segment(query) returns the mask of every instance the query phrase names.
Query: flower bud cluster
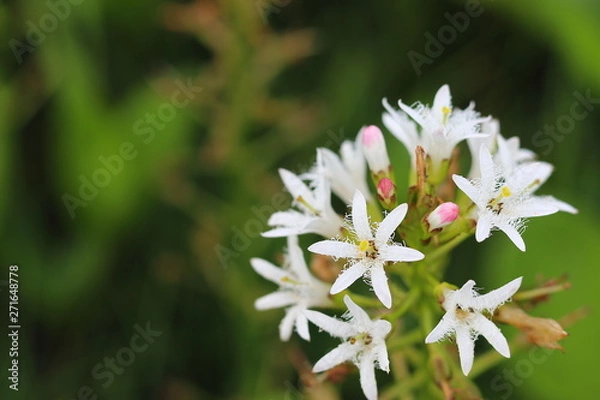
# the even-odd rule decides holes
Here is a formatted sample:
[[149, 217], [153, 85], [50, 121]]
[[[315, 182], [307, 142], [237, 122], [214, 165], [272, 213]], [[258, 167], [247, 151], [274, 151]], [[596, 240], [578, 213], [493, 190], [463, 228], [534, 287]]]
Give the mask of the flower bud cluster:
[[[548, 215], [561, 211], [577, 213], [573, 207], [551, 196], [539, 196], [534, 193], [551, 175], [552, 165], [536, 160], [533, 152], [520, 148], [518, 138], [504, 139], [497, 120], [479, 115], [472, 102], [465, 110], [454, 107], [448, 86], [444, 84], [436, 94], [431, 106], [420, 103], [410, 106], [400, 101], [396, 110], [384, 99], [383, 124], [406, 148], [412, 158], [411, 168], [392, 167], [382, 130], [374, 125], [362, 127], [355, 140], [343, 142], [339, 155], [328, 149], [318, 148], [315, 167], [300, 175], [284, 169], [279, 170], [283, 183], [292, 197], [292, 208], [273, 213], [268, 222], [270, 228], [263, 237], [287, 237], [286, 257], [281, 268], [261, 259], [253, 258], [251, 264], [255, 271], [279, 286], [278, 290], [257, 300], [255, 306], [260, 310], [285, 307], [286, 313], [279, 327], [281, 341], [290, 340], [294, 329], [302, 339], [310, 340], [310, 323], [340, 339], [342, 343], [315, 363], [313, 372], [320, 373], [348, 360], [357, 366], [364, 395], [369, 399], [377, 399], [378, 393], [374, 368], [390, 372], [387, 341], [401, 341], [405, 333], [402, 319], [409, 314], [426, 326], [436, 326], [421, 340], [428, 344], [453, 337], [458, 347], [460, 369], [467, 376], [473, 366], [475, 341], [480, 334], [504, 357], [511, 357], [508, 342], [490, 316], [516, 293], [523, 281], [520, 277], [486, 294], [478, 294], [472, 279], [459, 288], [442, 281], [450, 250], [472, 235], [477, 242], [485, 241], [494, 230], [501, 230], [520, 250], [526, 251], [522, 234], [526, 218]], [[322, 265], [325, 256], [339, 273], [332, 283], [318, 279], [325, 274], [311, 272], [305, 256], [312, 253], [316, 265]], [[463, 141], [467, 142], [472, 162], [465, 176], [458, 173], [461, 161], [457, 147]], [[409, 188], [399, 188], [394, 174], [399, 170], [409, 173]], [[440, 347], [431, 347], [428, 357], [443, 363], [452, 359], [450, 355], [439, 356]], [[314, 310], [347, 310], [344, 320]], [[338, 197], [348, 208], [336, 210], [332, 204], [332, 196]], [[375, 296], [360, 294], [359, 279]], [[437, 373], [436, 379], [452, 379], [450, 373]], [[434, 316], [445, 312], [436, 325]], [[451, 371], [447, 365], [439, 371]]]

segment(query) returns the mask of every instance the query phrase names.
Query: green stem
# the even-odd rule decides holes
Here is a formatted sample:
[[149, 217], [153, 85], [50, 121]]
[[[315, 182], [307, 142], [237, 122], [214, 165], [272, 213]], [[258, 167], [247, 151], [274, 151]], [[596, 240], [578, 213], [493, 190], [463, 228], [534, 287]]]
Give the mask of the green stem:
[[[392, 366], [392, 370], [395, 382], [404, 382], [409, 379], [410, 379], [411, 375], [405, 355], [402, 353], [398, 352], [390, 355], [390, 359]], [[414, 400], [413, 396], [412, 391], [409, 391], [403, 395], [398, 397], [402, 400]]]
[[401, 335], [388, 340], [387, 347], [390, 352], [422, 341], [424, 338], [422, 331], [418, 329], [415, 329], [410, 332], [405, 334], [401, 334]]
[[385, 400], [389, 400], [398, 398], [406, 395], [416, 388], [420, 386], [425, 382], [428, 375], [427, 374], [425, 369], [421, 369], [416, 372], [408, 379], [401, 382], [398, 382], [388, 388], [381, 394], [380, 399]]
[[433, 317], [431, 308], [429, 306], [428, 302], [423, 302], [421, 306], [421, 314], [422, 330], [425, 335], [429, 334], [433, 329]]
[[546, 287], [538, 288], [517, 293], [513, 296], [513, 300], [518, 301], [523, 301], [532, 299], [554, 293], [566, 290], [571, 288], [571, 284], [568, 282], [560, 284]]
[[378, 299], [361, 295], [349, 291], [345, 291], [332, 297], [336, 308], [342, 309], [346, 310], [346, 306], [343, 302], [344, 295], [348, 295], [358, 305], [364, 308], [381, 308], [381, 304]]
[[452, 239], [440, 246], [436, 248], [430, 253], [426, 255], [426, 258], [429, 263], [444, 255], [457, 246], [470, 236], [472, 232], [462, 232], [460, 233]]
[[402, 301], [400, 305], [390, 313], [384, 316], [383, 318], [393, 323], [399, 318], [406, 313], [415, 302], [420, 298], [421, 294], [421, 290], [417, 287], [413, 287], [406, 298]]

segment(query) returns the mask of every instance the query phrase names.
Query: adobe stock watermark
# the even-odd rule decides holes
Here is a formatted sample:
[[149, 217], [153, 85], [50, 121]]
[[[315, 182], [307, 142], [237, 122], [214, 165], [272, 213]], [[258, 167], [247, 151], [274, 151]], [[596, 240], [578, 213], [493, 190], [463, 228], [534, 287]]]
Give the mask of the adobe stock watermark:
[[272, 14], [279, 14], [283, 8], [289, 5], [293, 0], [256, 0], [255, 6], [264, 23], [267, 24], [268, 22], [268, 17]]
[[538, 149], [543, 148], [539, 151], [546, 156], [553, 150], [556, 143], [560, 143], [565, 139], [566, 135], [570, 134], [575, 128], [577, 122], [584, 120], [594, 109], [597, 104], [600, 104], [600, 97], [593, 97], [590, 89], [588, 88], [583, 95], [579, 91], [575, 91], [571, 94], [575, 100], [571, 104], [568, 112], [559, 116], [553, 124], [545, 124], [543, 129], [534, 133], [532, 137], [532, 143]]
[[[163, 332], [152, 329], [150, 322], [146, 322], [145, 328], [138, 324], [133, 325], [134, 333], [131, 337], [127, 346], [120, 348], [115, 352], [113, 357], [105, 357], [93, 367], [90, 373], [94, 380], [98, 382], [103, 389], [108, 389], [114, 382], [117, 376], [121, 376], [135, 361], [138, 356], [147, 351], [151, 344], [155, 343], [155, 339], [161, 337]], [[99, 397], [96, 390], [91, 386], [83, 385], [78, 389], [75, 397], [68, 398], [71, 400], [97, 400], [105, 397]]]
[[454, 43], [458, 36], [466, 31], [470, 25], [471, 19], [479, 17], [485, 11], [479, 0], [466, 0], [464, 7], [464, 11], [459, 11], [453, 14], [446, 12], [444, 16], [448, 23], [439, 28], [435, 37], [430, 31], [425, 32], [424, 36], [426, 40], [424, 48], [424, 54], [411, 50], [406, 54], [417, 76], [422, 75], [422, 67], [425, 65], [432, 65], [435, 59], [441, 56], [444, 52], [446, 47]]
[[78, 6], [86, 0], [47, 0], [45, 4], [48, 11], [41, 16], [37, 21], [27, 20], [26, 23], [25, 42], [12, 38], [7, 42], [12, 51], [19, 65], [23, 63], [25, 53], [33, 53], [45, 42], [47, 35], [51, 34], [59, 27], [60, 23], [66, 20], [72, 14], [72, 6]]
[[543, 363], [557, 350], [534, 346], [528, 352], [528, 357], [518, 360], [513, 368], [504, 368], [501, 374], [497, 375], [490, 381], [491, 389], [498, 394], [502, 400], [506, 400], [511, 397], [517, 387], [521, 386], [534, 372], [536, 366]]
[[[251, 217], [241, 226], [232, 226], [231, 230], [233, 234], [228, 245], [220, 244], [215, 245], [214, 250], [223, 268], [227, 268], [231, 260], [234, 260], [250, 247], [252, 240], [260, 237], [262, 232], [266, 231], [268, 227], [267, 223], [270, 216], [274, 213], [281, 210], [289, 204], [290, 196], [284, 187], [281, 191], [275, 193], [271, 198], [270, 204], [258, 207], [253, 205], [250, 209]], [[327, 131], [328, 139], [325, 144], [325, 148], [340, 145], [344, 138], [343, 128], [337, 132], [330, 130]], [[308, 169], [305, 165], [298, 165], [296, 171], [304, 171]]]
[[[80, 208], [84, 208], [99, 195], [102, 189], [107, 187], [112, 181], [113, 177], [118, 176], [124, 169], [126, 163], [135, 159], [139, 154], [139, 147], [132, 141], [125, 141], [116, 148], [114, 153], [107, 156], [101, 154], [98, 159], [100, 166], [87, 176], [82, 173], [79, 177], [79, 189], [77, 194], [64, 193], [61, 199], [72, 220], [76, 217], [76, 211]], [[191, 78], [185, 82], [178, 80], [174, 81], [177, 88], [172, 94], [169, 102], [161, 103], [154, 112], [147, 112], [144, 117], [133, 122], [132, 131], [137, 140], [143, 145], [148, 145], [155, 139], [157, 132], [163, 131], [167, 126], [177, 115], [179, 111], [189, 105], [204, 88], [195, 86]]]

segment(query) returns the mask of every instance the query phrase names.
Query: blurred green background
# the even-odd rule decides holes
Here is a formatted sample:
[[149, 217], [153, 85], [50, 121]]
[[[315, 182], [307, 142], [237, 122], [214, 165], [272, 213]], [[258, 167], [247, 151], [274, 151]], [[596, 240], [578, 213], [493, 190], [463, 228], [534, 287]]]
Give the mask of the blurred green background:
[[[477, 381], [488, 398], [539, 399], [588, 398], [596, 391], [597, 345], [600, 328], [595, 312], [600, 275], [598, 251], [599, 143], [600, 99], [600, 2], [593, 0], [403, 1], [231, 0], [213, 1], [15, 0], [0, 5], [0, 222], [0, 293], [4, 310], [8, 301], [8, 265], [19, 265], [20, 375], [19, 394], [7, 389], [8, 337], [0, 334], [3, 371], [0, 398], [57, 399], [301, 399], [293, 361], [302, 348], [312, 361], [336, 342], [326, 338], [322, 348], [309, 347], [295, 338], [285, 346], [278, 341], [277, 326], [283, 311], [255, 312], [252, 301], [275, 288], [252, 272], [247, 259], [256, 256], [274, 260], [285, 241], [258, 237], [281, 194], [278, 166], [300, 172], [311, 166], [316, 145], [337, 150], [343, 138], [353, 138], [361, 125], [381, 123], [381, 99], [430, 102], [439, 85], [450, 83], [455, 105], [463, 108], [473, 99], [479, 111], [499, 118], [504, 136], [520, 136], [522, 144], [556, 166], [554, 175], [541, 191], [569, 202], [581, 210], [579, 216], [559, 215], [531, 221], [525, 236], [529, 251], [522, 255], [501, 233], [477, 247], [471, 240], [457, 250], [448, 279], [458, 284], [474, 277], [481, 287], [493, 288], [521, 274], [531, 286], [539, 274], [549, 278], [567, 273], [574, 287], [536, 310], [535, 315], [558, 318], [586, 304], [592, 315], [568, 329], [571, 334], [563, 343], [567, 353], [553, 353], [538, 365], [529, 361], [527, 353], [519, 354]], [[590, 96], [587, 115], [570, 124], [571, 107], [579, 96]], [[388, 135], [397, 172], [409, 166], [405, 150]], [[136, 332], [149, 327], [156, 333], [141, 345]], [[105, 360], [117, 357], [128, 365], [111, 370]], [[517, 380], [504, 387], [506, 370], [516, 371]], [[361, 398], [346, 387], [343, 398]], [[560, 127], [552, 137], [544, 125]], [[441, 33], [446, 43], [430, 44]]]

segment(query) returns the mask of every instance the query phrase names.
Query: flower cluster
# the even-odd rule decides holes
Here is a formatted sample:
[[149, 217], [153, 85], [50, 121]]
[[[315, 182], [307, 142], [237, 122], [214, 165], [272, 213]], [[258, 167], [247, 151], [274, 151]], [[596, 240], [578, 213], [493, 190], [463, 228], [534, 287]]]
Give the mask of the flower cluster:
[[[501, 230], [523, 252], [526, 248], [522, 235], [527, 218], [562, 212], [577, 213], [573, 207], [553, 197], [534, 194], [553, 172], [550, 164], [536, 160], [533, 152], [521, 148], [518, 138], [505, 139], [500, 133], [499, 123], [490, 117], [481, 117], [472, 102], [465, 110], [453, 107], [449, 86], [443, 85], [435, 96], [431, 107], [418, 102], [411, 106], [399, 101], [397, 110], [384, 100], [383, 125], [406, 147], [412, 159], [405, 202], [399, 204], [400, 195], [382, 131], [374, 125], [362, 127], [355, 140], [342, 143], [339, 155], [329, 149], [317, 148], [316, 163], [310, 170], [298, 175], [282, 168], [278, 172], [292, 199], [291, 209], [274, 213], [267, 222], [271, 229], [263, 233], [266, 238], [287, 237], [287, 251], [281, 269], [263, 259], [253, 258], [250, 263], [256, 272], [279, 286], [278, 290], [256, 300], [255, 307], [260, 310], [286, 307], [286, 313], [279, 327], [281, 341], [289, 340], [294, 329], [303, 340], [310, 341], [310, 322], [343, 342], [315, 363], [313, 373], [320, 373], [350, 360], [358, 368], [362, 390], [368, 399], [377, 399], [378, 393], [374, 368], [389, 372], [390, 366], [386, 341], [402, 341], [403, 335], [420, 338], [421, 343], [431, 344], [449, 337], [455, 338], [462, 372], [467, 376], [473, 366], [475, 341], [481, 334], [503, 357], [511, 357], [507, 340], [492, 320], [495, 310], [511, 299], [521, 285], [520, 277], [482, 296], [474, 290], [475, 282], [471, 279], [460, 288], [441, 281], [450, 250], [473, 234], [477, 243], [487, 239], [493, 230]], [[330, 281], [320, 279], [318, 262], [306, 264], [304, 248], [316, 259], [327, 255], [339, 273]], [[467, 141], [472, 161], [468, 174], [458, 175], [460, 158], [459, 143]], [[411, 313], [422, 326], [413, 335], [407, 333], [403, 317]], [[314, 309], [347, 310], [342, 319], [332, 317]], [[347, 210], [335, 210], [332, 204], [332, 193], [348, 206]], [[364, 286], [355, 284], [360, 278], [374, 293], [374, 299], [364, 294]], [[435, 314], [444, 314], [434, 328]], [[439, 350], [437, 346], [429, 355], [432, 359]], [[306, 246], [299, 246], [299, 235]]]

